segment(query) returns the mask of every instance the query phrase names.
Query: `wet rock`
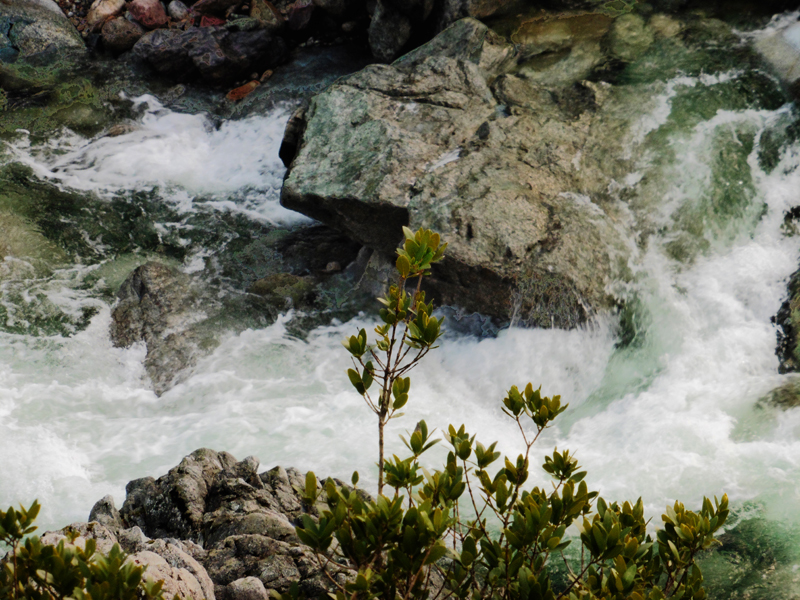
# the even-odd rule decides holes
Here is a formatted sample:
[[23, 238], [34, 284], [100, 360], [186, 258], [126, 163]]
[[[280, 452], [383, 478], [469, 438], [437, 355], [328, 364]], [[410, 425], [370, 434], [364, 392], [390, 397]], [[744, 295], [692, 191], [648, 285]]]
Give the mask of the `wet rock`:
[[515, 67], [515, 48], [477, 22], [466, 18], [391, 66], [375, 65], [340, 81], [314, 98], [293, 135], [303, 131], [296, 156], [286, 156], [289, 167], [282, 192], [282, 204], [340, 229], [363, 244], [390, 257], [401, 237], [401, 225], [434, 227], [450, 244], [447, 257], [428, 284], [439, 301], [505, 319], [515, 311], [523, 323], [547, 327], [572, 327], [615, 302], [606, 291], [607, 282], [620, 276], [617, 270], [630, 251], [620, 234], [621, 218], [604, 200], [613, 165], [603, 164], [607, 150], [592, 141], [592, 127], [599, 119], [608, 86], [583, 82], [556, 91], [507, 73]]
[[281, 63], [286, 55], [286, 47], [282, 40], [272, 35], [267, 30], [249, 31], [230, 31], [222, 27], [192, 27], [183, 31], [174, 29], [156, 30], [143, 36], [134, 48], [134, 53], [160, 74], [186, 79], [200, 77], [211, 82], [222, 83], [238, 79], [254, 71], [260, 72]]
[[13, 60], [19, 57], [26, 57], [45, 52], [85, 51], [85, 45], [81, 36], [53, 0], [15, 0], [11, 2], [0, 2], [0, 62]]
[[611, 56], [625, 62], [630, 62], [636, 59], [647, 51], [654, 41], [654, 34], [648, 27], [643, 18], [635, 14], [626, 14], [616, 19], [613, 23], [609, 32], [606, 37], [605, 43]]
[[766, 35], [761, 37], [754, 42], [754, 48], [764, 59], [771, 71], [775, 73], [789, 90], [795, 99], [800, 99], [800, 23], [795, 23], [780, 30], [773, 31]]
[[168, 15], [173, 19], [177, 21], [181, 21], [189, 17], [189, 10], [187, 6], [180, 0], [172, 0], [169, 4], [167, 8]]
[[139, 23], [147, 29], [155, 29], [166, 25], [168, 18], [163, 5], [160, 0], [130, 0], [127, 4], [128, 13]]
[[374, 57], [378, 60], [387, 63], [393, 61], [399, 54], [411, 36], [411, 22], [409, 17], [394, 9], [383, 0], [378, 0], [377, 7], [370, 23], [368, 35], [370, 48]]
[[107, 21], [103, 26], [101, 32], [101, 36], [104, 48], [109, 51], [115, 54], [120, 54], [128, 51], [132, 49], [136, 43], [146, 32], [138, 23], [120, 17]]
[[102, 28], [103, 24], [112, 19], [120, 15], [123, 11], [125, 7], [125, 0], [96, 0], [91, 6], [86, 18], [87, 23], [92, 30], [97, 30]]
[[314, 290], [313, 283], [306, 279], [289, 273], [278, 273], [258, 280], [249, 288], [248, 292], [271, 299], [279, 309], [296, 308], [302, 308], [310, 306], [314, 298]]
[[155, 392], [159, 395], [169, 389], [175, 382], [177, 374], [195, 363], [201, 341], [190, 327], [211, 307], [203, 303], [202, 309], [198, 293], [194, 290], [188, 277], [173, 268], [160, 263], [151, 262], [135, 269], [122, 285], [118, 293], [119, 302], [112, 312], [111, 337], [113, 343], [119, 347], [127, 347], [138, 341], [144, 341], [148, 347], [144, 365], [153, 383]]

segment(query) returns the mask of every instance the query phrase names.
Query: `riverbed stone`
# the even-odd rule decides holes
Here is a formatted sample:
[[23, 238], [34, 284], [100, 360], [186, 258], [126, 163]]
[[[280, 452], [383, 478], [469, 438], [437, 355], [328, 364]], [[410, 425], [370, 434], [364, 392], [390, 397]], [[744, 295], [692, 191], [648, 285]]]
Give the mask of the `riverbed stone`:
[[[604, 201], [611, 174], [602, 163], [607, 150], [592, 142], [592, 131], [608, 92], [607, 85], [584, 82], [554, 90], [513, 75], [515, 48], [475, 20], [465, 19], [391, 66], [374, 65], [340, 81], [313, 99], [294, 132], [303, 131], [295, 156], [287, 158], [288, 171], [280, 199], [283, 205], [341, 229], [364, 245], [391, 256], [402, 236], [401, 226], [434, 228], [449, 242], [448, 255], [428, 283], [437, 300], [503, 318], [521, 314], [523, 323], [547, 327], [573, 327], [615, 303], [605, 290], [631, 252], [620, 235], [618, 215]], [[442, 44], [441, 38], [460, 40], [453, 44]]]
[[146, 33], [145, 29], [138, 24], [123, 17], [118, 17], [108, 21], [102, 26], [101, 35], [103, 46], [105, 49], [115, 54], [120, 54], [131, 50], [139, 39]]
[[154, 29], [166, 25], [168, 18], [164, 6], [160, 0], [130, 0], [127, 4], [128, 13], [139, 23], [147, 29]]

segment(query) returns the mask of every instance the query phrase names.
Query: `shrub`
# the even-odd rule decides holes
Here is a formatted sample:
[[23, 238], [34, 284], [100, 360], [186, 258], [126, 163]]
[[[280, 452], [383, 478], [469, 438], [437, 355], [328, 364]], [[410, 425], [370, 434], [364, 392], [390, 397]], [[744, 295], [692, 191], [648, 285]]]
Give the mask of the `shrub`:
[[[418, 463], [421, 455], [440, 440], [432, 439], [426, 423], [422, 420], [404, 442], [411, 455], [384, 460], [383, 428], [407, 402], [411, 382], [407, 374], [433, 348], [443, 329], [421, 289], [422, 279], [443, 256], [446, 246], [435, 232], [404, 228], [405, 241], [397, 259], [398, 283], [382, 298], [376, 344], [369, 346], [365, 329], [343, 342], [354, 362], [347, 377], [378, 419], [379, 449], [379, 478], [377, 499], [367, 499], [355, 489], [359, 473], [353, 473], [353, 489], [339, 488], [330, 479], [319, 492], [314, 474], [310, 472], [304, 494], [310, 507], [322, 493], [328, 506], [317, 519], [305, 514], [296, 530], [301, 540], [313, 550], [336, 592], [336, 599], [415, 599], [478, 598], [536, 600], [704, 599], [703, 578], [695, 562], [696, 555], [716, 542], [714, 536], [729, 515], [727, 495], [713, 503], [706, 498], [699, 512], [688, 511], [679, 501], [665, 510], [663, 529], [649, 534], [641, 498], [635, 502], [608, 503], [588, 488], [577, 460], [568, 450], [552, 452], [541, 467], [553, 478], [552, 489], [525, 486], [530, 474], [530, 451], [537, 438], [567, 407], [558, 396], [547, 397], [529, 383], [522, 390], [512, 386], [503, 401], [503, 410], [518, 426], [524, 451], [514, 459], [500, 456], [495, 443], [483, 445], [463, 427], [449, 426], [443, 438], [450, 446], [444, 469], [428, 472]], [[566, 564], [567, 581], [557, 590], [551, 580], [551, 571], [556, 560]], [[580, 544], [580, 559], [568, 561], [563, 551], [574, 542]], [[296, 587], [288, 594], [276, 596], [286, 599], [298, 596]], [[408, 280], [417, 282], [413, 292], [405, 291]], [[501, 465], [493, 473], [489, 470], [498, 460]], [[383, 494], [385, 485], [393, 489], [390, 495]], [[567, 536], [569, 527], [578, 535]]]
[[0, 541], [10, 548], [9, 552], [0, 563], [0, 599], [60, 600], [64, 599], [87, 600], [165, 600], [161, 591], [162, 582], [153, 582], [143, 578], [145, 568], [126, 561], [126, 555], [116, 543], [107, 555], [96, 552], [96, 542], [92, 539], [87, 540], [83, 549], [74, 544], [75, 533], [66, 544], [63, 539], [56, 546], [43, 544], [38, 536], [29, 536], [36, 528], [33, 523], [40, 509], [38, 502], [34, 501], [30, 508], [0, 510]]

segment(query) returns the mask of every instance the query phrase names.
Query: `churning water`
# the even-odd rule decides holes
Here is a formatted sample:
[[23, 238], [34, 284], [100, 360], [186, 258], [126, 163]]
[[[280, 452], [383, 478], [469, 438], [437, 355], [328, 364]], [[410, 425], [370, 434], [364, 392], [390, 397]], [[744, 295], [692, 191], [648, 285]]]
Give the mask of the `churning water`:
[[[729, 100], [747, 72], [728, 69], [718, 73], [677, 73], [672, 79], [631, 84], [629, 102], [638, 111], [628, 122], [623, 158], [636, 157], [626, 180], [608, 184], [640, 199], [636, 218], [648, 220], [652, 235], [632, 242], [638, 249], [630, 279], [617, 289], [628, 302], [628, 330], [621, 334], [617, 316], [601, 316], [585, 328], [572, 331], [508, 329], [491, 339], [450, 336], [414, 374], [408, 411], [388, 435], [389, 453], [403, 450], [396, 436], [422, 418], [435, 427], [463, 423], [485, 443], [499, 440], [500, 450], [515, 456], [520, 447], [514, 425], [500, 412], [500, 401], [509, 385], [541, 384], [544, 394], [561, 394], [571, 407], [538, 443], [538, 457], [556, 446], [573, 450], [589, 473], [588, 482], [609, 499], [643, 499], [656, 521], [664, 505], [678, 498], [698, 508], [703, 495], [729, 494], [737, 512], [780, 524], [785, 529], [782, 598], [798, 597], [798, 542], [789, 533], [800, 524], [800, 408], [778, 409], [762, 400], [791, 376], [778, 374], [774, 317], [785, 297], [787, 277], [797, 269], [799, 238], [788, 233], [783, 216], [800, 201], [800, 143], [784, 133], [799, 122], [795, 108]], [[201, 359], [189, 378], [157, 399], [142, 368], [145, 347], [113, 348], [109, 339], [110, 301], [82, 282], [103, 263], [62, 265], [43, 276], [16, 269], [0, 290], [0, 302], [22, 305], [42, 295], [66, 315], [92, 308], [87, 325], [71, 335], [38, 335], [8, 326], [0, 332], [0, 506], [39, 499], [44, 505], [42, 526], [55, 527], [86, 518], [93, 503], [107, 493], [122, 501], [126, 481], [148, 475], [159, 476], [195, 448], [206, 447], [260, 457], [263, 469], [279, 463], [347, 479], [353, 469], [373, 475], [377, 444], [372, 417], [343, 375], [349, 362], [339, 340], [371, 322], [368, 316], [314, 329], [304, 340], [291, 336], [284, 315], [271, 326], [237, 333], [221, 331], [218, 349]], [[299, 218], [277, 205], [282, 169], [276, 153], [287, 111], [213, 126], [203, 117], [172, 113], [150, 98], [140, 98], [145, 111], [135, 129], [118, 137], [89, 140], [67, 133], [42, 146], [30, 143], [24, 134], [6, 149], [4, 160], [22, 162], [58, 185], [103, 196], [153, 189], [181, 215], [197, 210], [199, 196], [205, 209], [242, 212], [250, 220], [279, 224]], [[186, 257], [184, 268], [192, 270], [193, 257]], [[36, 291], [26, 297], [20, 286]]]

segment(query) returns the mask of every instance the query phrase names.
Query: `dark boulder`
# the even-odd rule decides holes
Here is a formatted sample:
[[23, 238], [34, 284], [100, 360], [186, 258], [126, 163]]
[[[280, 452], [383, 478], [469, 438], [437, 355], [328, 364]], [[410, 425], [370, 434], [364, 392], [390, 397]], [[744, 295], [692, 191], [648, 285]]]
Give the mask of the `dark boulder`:
[[236, 80], [254, 71], [259, 72], [275, 66], [286, 58], [286, 46], [282, 39], [273, 35], [266, 29], [247, 31], [233, 31], [223, 27], [191, 27], [185, 30], [171, 29], [161, 29], [150, 32], [141, 38], [134, 47], [134, 54], [160, 74], [187, 80], [199, 77], [211, 83], [223, 83]]

